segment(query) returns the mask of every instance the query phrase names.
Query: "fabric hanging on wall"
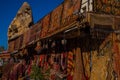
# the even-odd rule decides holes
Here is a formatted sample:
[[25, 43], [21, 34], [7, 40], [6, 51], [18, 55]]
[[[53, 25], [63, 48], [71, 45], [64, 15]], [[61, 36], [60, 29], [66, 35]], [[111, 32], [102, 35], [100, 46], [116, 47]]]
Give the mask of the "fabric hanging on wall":
[[50, 26], [49, 31], [50, 33], [54, 33], [52, 32], [60, 28], [61, 15], [63, 7], [62, 3], [61, 5], [57, 7], [57, 8], [52, 11], [51, 16]]
[[94, 6], [94, 10], [97, 14], [98, 13], [110, 14], [115, 15], [120, 15], [120, 10], [119, 9], [120, 5], [120, 1], [118, 0], [95, 0], [93, 4]]
[[29, 43], [35, 40], [36, 40], [36, 36], [34, 26], [30, 28], [30, 36]]
[[[14, 65], [15, 64], [11, 62], [7, 64], [6, 64], [3, 69], [2, 80], [7, 80], [10, 76], [9, 77], [10, 72]], [[9, 67], [8, 68], [8, 66], [9, 66]]]
[[32, 69], [32, 64], [33, 66], [32, 61], [31, 59], [30, 62], [30, 63], [27, 68], [25, 72], [26, 75], [30, 76]]
[[39, 21], [37, 24], [37, 28], [36, 39], [40, 39], [41, 38], [42, 26], [43, 26], [42, 21]]
[[74, 73], [74, 80], [88, 80], [86, 79], [85, 78], [84, 71], [84, 67], [83, 62], [84, 64], [82, 57], [84, 57], [80, 55], [84, 53], [81, 53], [81, 49], [79, 48], [77, 48], [74, 50], [75, 54], [74, 52], [75, 56], [75, 64], [74, 62], [75, 65], [74, 70], [75, 68]]
[[65, 0], [63, 4], [64, 5], [62, 17], [62, 23], [61, 21], [62, 26], [61, 24], [62, 27], [69, 25], [73, 20], [72, 20], [74, 9], [73, 1], [71, 0], [72, 1], [66, 0]]
[[65, 18], [67, 18], [69, 16], [71, 16], [67, 14], [71, 14], [73, 13], [68, 13], [69, 10], [72, 6], [72, 1], [66, 0], [65, 1], [63, 4], [64, 5], [62, 18], [63, 20], [62, 20], [63, 22]]
[[67, 71], [68, 77], [67, 75], [67, 80], [73, 80], [74, 67], [73, 58], [73, 52], [69, 51], [68, 54], [67, 67]]
[[82, 52], [83, 56], [83, 60], [84, 64], [85, 74], [86, 80], [89, 80], [90, 78], [90, 52]]
[[42, 45], [40, 41], [39, 40], [36, 44], [35, 51], [38, 51], [36, 52], [40, 54], [41, 51], [39, 50], [42, 50], [42, 46], [40, 45]]
[[44, 59], [44, 55], [40, 55], [39, 66], [42, 67], [43, 67]]
[[65, 52], [61, 54], [61, 63], [60, 63], [63, 70], [66, 70], [67, 66], [67, 52]]
[[41, 37], [43, 37], [47, 36], [49, 27], [50, 25], [49, 26], [50, 22], [50, 14], [49, 14], [43, 18], [41, 22], [42, 23], [42, 27], [41, 30], [42, 28], [41, 33]]
[[117, 35], [114, 35], [114, 39], [113, 48], [113, 54], [114, 52], [113, 57], [113, 63], [114, 71], [114, 75], [115, 79], [119, 79], [118, 80], [120, 79], [120, 60], [119, 62], [120, 56], [120, 42], [117, 42]]
[[10, 80], [17, 80], [18, 76], [17, 75], [17, 65], [19, 65], [15, 63], [10, 72], [9, 79]]
[[80, 3], [81, 5], [81, 0], [73, 0], [74, 12], [75, 14], [75, 12], [79, 12], [81, 6]]
[[41, 31], [37, 32], [36, 33], [36, 40], [39, 40], [40, 39], [40, 35]]
[[113, 56], [112, 49], [112, 35], [109, 35], [109, 36], [105, 38], [105, 39], [102, 43], [99, 48], [99, 51], [95, 50], [96, 51], [92, 51], [92, 68], [91, 73], [90, 80], [114, 80], [113, 77], [114, 79], [113, 73], [113, 69], [112, 62], [113, 64], [112, 57], [113, 57], [112, 54]]

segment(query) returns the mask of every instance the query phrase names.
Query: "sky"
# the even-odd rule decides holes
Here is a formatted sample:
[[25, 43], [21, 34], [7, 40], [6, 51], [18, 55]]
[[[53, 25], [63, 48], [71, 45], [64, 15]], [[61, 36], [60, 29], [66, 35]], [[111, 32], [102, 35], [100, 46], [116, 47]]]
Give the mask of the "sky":
[[8, 46], [7, 35], [8, 28], [10, 24], [16, 15], [18, 11], [24, 2], [29, 2], [27, 3], [31, 6], [32, 10], [33, 17], [34, 23], [35, 23], [41, 19], [43, 17], [54, 9], [64, 1], [65, 0], [0, 0], [0, 46], [4, 46], [6, 50]]

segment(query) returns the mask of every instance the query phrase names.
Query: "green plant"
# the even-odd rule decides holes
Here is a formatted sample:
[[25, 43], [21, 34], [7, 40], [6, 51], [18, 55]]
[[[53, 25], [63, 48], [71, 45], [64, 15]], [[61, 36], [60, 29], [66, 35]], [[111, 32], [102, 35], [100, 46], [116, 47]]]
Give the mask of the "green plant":
[[49, 69], [44, 72], [43, 73], [43, 69], [40, 67], [36, 65], [33, 65], [32, 67], [32, 71], [30, 77], [31, 79], [40, 80], [47, 80], [46, 77], [49, 76], [50, 70], [51, 69]]

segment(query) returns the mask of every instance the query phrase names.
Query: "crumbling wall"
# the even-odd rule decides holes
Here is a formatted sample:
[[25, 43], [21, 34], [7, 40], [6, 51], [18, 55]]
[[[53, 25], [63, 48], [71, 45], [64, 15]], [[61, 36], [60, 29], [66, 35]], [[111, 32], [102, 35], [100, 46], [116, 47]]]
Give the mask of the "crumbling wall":
[[11, 39], [22, 34], [27, 30], [28, 30], [30, 26], [31, 26], [33, 22], [32, 15], [32, 11], [28, 3], [26, 2], [25, 1], [17, 13], [15, 17], [9, 26], [8, 31], [8, 39]]

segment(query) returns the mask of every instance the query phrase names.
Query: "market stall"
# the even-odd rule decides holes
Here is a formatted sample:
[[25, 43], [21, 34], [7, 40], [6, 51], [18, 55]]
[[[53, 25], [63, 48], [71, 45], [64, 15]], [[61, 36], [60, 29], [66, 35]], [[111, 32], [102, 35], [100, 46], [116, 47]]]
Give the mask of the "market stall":
[[[109, 15], [112, 9], [109, 5], [111, 5], [111, 0], [109, 3], [104, 1], [100, 0], [94, 1], [94, 8], [93, 12], [86, 11], [85, 9], [83, 13], [80, 13], [82, 0], [65, 0], [63, 3], [28, 29], [28, 31], [27, 31], [20, 36], [14, 39], [9, 41], [9, 50], [12, 54], [16, 49], [17, 51], [18, 52], [13, 55], [14, 56], [19, 60], [17, 61], [21, 61], [25, 60], [25, 64], [24, 66], [26, 67], [23, 78], [39, 79], [58, 80], [99, 80], [97, 79], [106, 80], [115, 79], [120, 78], [119, 60], [119, 40], [120, 38], [119, 33], [120, 17], [118, 16], [114, 16], [119, 14], [119, 12], [117, 8], [119, 3], [114, 2], [116, 5], [111, 6], [117, 9], [113, 11], [115, 11], [114, 15], [110, 15]], [[105, 4], [110, 4], [108, 5], [103, 7], [101, 6], [102, 4], [107, 5]], [[106, 14], [101, 14], [101, 12], [104, 12]], [[105, 7], [104, 11], [102, 11], [103, 9]], [[82, 6], [83, 9], [85, 7], [83, 6]]]

